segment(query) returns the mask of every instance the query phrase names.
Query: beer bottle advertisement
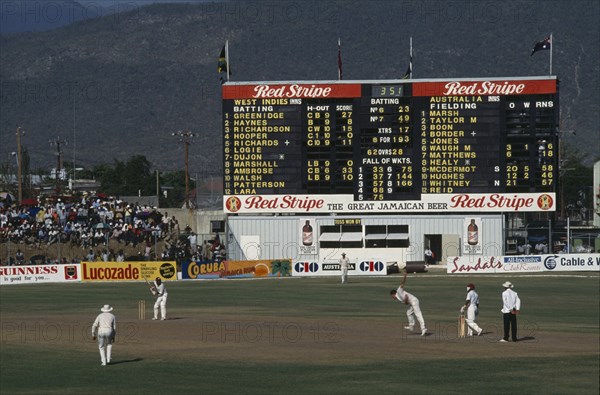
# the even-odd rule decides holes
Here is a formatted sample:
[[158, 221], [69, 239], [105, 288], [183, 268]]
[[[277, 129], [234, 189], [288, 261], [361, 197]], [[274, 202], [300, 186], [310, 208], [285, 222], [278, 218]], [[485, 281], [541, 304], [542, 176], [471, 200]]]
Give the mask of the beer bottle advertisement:
[[299, 253], [303, 255], [312, 255], [316, 254], [317, 250], [316, 248], [317, 240], [315, 236], [316, 228], [315, 218], [305, 219], [307, 218], [303, 218], [299, 220]]
[[483, 253], [482, 248], [482, 221], [480, 217], [465, 217], [463, 225], [463, 237], [462, 242], [463, 250], [462, 254], [473, 254], [480, 255]]

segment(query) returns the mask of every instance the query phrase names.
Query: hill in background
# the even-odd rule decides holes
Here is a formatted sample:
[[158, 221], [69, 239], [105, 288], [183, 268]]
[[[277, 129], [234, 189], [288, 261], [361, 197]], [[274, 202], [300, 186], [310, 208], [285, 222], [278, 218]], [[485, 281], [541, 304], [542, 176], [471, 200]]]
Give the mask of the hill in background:
[[183, 146], [171, 133], [185, 128], [197, 133], [189, 156], [190, 173], [221, 174], [221, 102], [217, 58], [225, 40], [229, 40], [232, 81], [337, 80], [337, 39], [341, 38], [344, 80], [400, 79], [408, 66], [409, 38], [413, 37], [413, 78], [515, 77], [549, 75], [549, 50], [530, 55], [532, 45], [552, 32], [554, 40], [552, 73], [560, 79], [562, 130], [576, 131], [576, 135], [565, 133], [564, 140], [583, 154], [588, 165], [600, 155], [599, 87], [600, 5], [595, 1], [566, 2], [562, 1], [454, 2], [329, 1], [281, 2], [238, 1], [225, 3], [155, 4], [124, 12], [92, 18], [50, 31], [2, 36], [0, 40], [0, 163], [10, 159], [10, 152], [16, 151], [15, 131], [18, 124], [28, 132], [22, 141], [31, 156], [32, 168], [47, 168], [57, 163], [55, 150], [48, 139], [65, 138], [64, 159], [87, 167], [142, 154], [161, 170], [180, 170], [183, 166]]

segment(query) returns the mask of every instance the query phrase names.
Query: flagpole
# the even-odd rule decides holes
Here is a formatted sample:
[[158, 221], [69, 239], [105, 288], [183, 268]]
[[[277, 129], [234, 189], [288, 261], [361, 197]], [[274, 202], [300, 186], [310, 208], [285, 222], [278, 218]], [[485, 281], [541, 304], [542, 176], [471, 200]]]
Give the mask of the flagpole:
[[228, 40], [226, 40], [225, 49], [226, 65], [226, 69], [227, 81], [228, 83], [230, 79], [229, 66], [230, 68], [229, 57], [228, 44]]
[[551, 77], [552, 73], [552, 56], [554, 45], [553, 36], [551, 32], [550, 37], [550, 59], [549, 74]]
[[338, 40], [338, 80], [342, 80], [342, 76], [341, 61], [341, 41], [339, 37]]
[[412, 35], [410, 38], [410, 63], [409, 67], [410, 67], [409, 79], [412, 79], [413, 71], [412, 59], [413, 55], [412, 39]]

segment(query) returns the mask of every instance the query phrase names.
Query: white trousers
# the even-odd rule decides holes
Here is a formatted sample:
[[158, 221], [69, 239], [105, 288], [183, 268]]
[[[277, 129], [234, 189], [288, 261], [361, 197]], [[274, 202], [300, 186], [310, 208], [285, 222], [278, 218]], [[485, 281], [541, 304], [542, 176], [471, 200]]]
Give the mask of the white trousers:
[[347, 282], [348, 269], [347, 267], [345, 268], [342, 267], [341, 270], [341, 283], [343, 284]]
[[109, 329], [110, 330], [99, 330], [97, 336], [100, 355], [101, 357], [101, 361], [103, 365], [110, 363], [111, 359], [112, 349], [112, 344], [114, 340], [114, 335], [113, 331]]
[[166, 311], [167, 295], [163, 295], [158, 297], [154, 305], [154, 319], [158, 319], [159, 311], [159, 307], [160, 309], [161, 315], [161, 319], [166, 319]]
[[415, 323], [415, 316], [419, 323], [421, 331], [426, 330], [425, 322], [422, 313], [420, 309], [419, 301], [416, 297], [414, 300], [410, 302], [409, 307], [406, 314], [407, 314], [408, 322], [410, 327], [414, 327]]
[[477, 306], [471, 305], [470, 305], [467, 310], [466, 321], [468, 328], [467, 334], [468, 336], [472, 336], [474, 332], [478, 332], [482, 329], [475, 323], [475, 319], [478, 314], [478, 310]]

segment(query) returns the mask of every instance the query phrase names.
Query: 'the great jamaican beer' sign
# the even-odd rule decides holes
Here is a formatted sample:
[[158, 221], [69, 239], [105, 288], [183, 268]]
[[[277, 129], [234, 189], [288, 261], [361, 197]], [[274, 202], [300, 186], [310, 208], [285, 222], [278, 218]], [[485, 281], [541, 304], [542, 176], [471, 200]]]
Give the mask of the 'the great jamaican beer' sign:
[[512, 78], [488, 79], [229, 83], [223, 84], [224, 209], [226, 213], [438, 212], [489, 212], [555, 211], [558, 168], [558, 81], [553, 77]]

